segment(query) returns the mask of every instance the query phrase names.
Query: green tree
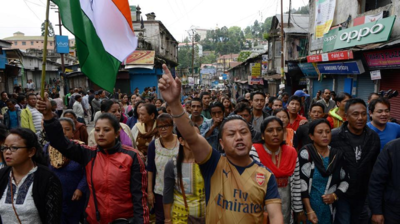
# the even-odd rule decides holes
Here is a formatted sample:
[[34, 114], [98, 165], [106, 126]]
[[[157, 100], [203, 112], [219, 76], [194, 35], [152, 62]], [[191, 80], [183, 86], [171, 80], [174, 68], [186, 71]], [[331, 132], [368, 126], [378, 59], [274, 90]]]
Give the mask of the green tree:
[[[49, 22], [48, 27], [48, 35], [49, 37], [53, 37], [55, 34], [53, 27], [51, 22]], [[44, 36], [45, 34], [45, 23], [44, 21], [41, 25], [41, 36]]]
[[251, 52], [249, 51], [243, 51], [239, 53], [239, 56], [237, 60], [240, 62], [242, 62], [246, 60], [251, 54]]
[[212, 53], [208, 54], [210, 55], [204, 56], [201, 60], [201, 64], [211, 64], [217, 61], [217, 59], [216, 61], [217, 57], [214, 52]]

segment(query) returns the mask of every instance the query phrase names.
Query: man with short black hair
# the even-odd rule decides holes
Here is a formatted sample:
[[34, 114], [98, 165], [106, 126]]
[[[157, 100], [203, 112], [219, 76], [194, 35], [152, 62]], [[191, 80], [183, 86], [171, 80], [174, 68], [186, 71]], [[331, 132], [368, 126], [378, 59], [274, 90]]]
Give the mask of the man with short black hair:
[[[309, 136], [309, 123], [302, 125], [297, 129], [296, 134], [294, 140], [294, 147], [299, 150], [305, 145], [312, 143], [312, 142]], [[324, 117], [324, 105], [320, 103], [315, 103], [310, 106], [309, 117], [310, 117], [310, 121], [313, 121]]]
[[263, 120], [269, 116], [271, 115], [267, 113], [263, 111], [263, 110], [265, 103], [265, 94], [262, 92], [257, 91], [252, 93], [251, 94], [250, 98], [252, 106], [252, 125], [256, 130], [260, 130], [261, 124]]
[[290, 95], [286, 92], [283, 92], [282, 95], [282, 99], [281, 97], [282, 103], [282, 107], [286, 109], [287, 107], [289, 96]]
[[273, 101], [272, 107], [272, 111], [276, 109], [282, 108], [283, 107], [283, 103], [281, 99], [275, 98]]
[[[369, 107], [369, 105], [372, 100], [377, 99], [381, 96], [380, 95], [374, 92], [373, 92], [368, 96], [367, 107], [368, 109]], [[367, 118], [367, 122], [370, 122], [371, 120], [370, 114], [369, 112]]]
[[212, 119], [208, 120], [205, 121], [200, 130], [200, 132], [214, 149], [219, 149], [219, 143], [218, 139], [219, 131], [220, 126], [224, 118], [224, 107], [222, 103], [216, 102], [218, 103], [214, 103], [210, 104], [210, 108], [211, 114]]
[[389, 121], [390, 117], [390, 103], [388, 99], [382, 97], [377, 99], [373, 100], [369, 103], [369, 113], [373, 121], [367, 123], [368, 127], [375, 131], [379, 135], [381, 146], [381, 151], [386, 144], [392, 140], [396, 139], [400, 137], [400, 125]]
[[316, 94], [316, 97], [312, 99], [311, 105], [312, 104], [316, 103], [321, 100], [321, 90], [318, 90]]
[[349, 186], [338, 186], [344, 189], [348, 189], [344, 196], [337, 201], [336, 223], [368, 223], [370, 220], [367, 202], [368, 185], [373, 166], [380, 151], [380, 141], [379, 137], [376, 133], [366, 126], [367, 116], [367, 110], [365, 102], [361, 99], [357, 98], [353, 98], [348, 100], [345, 106], [345, 116], [346, 120], [341, 127], [334, 129], [332, 133], [331, 147], [335, 148], [343, 152], [345, 160], [343, 165], [349, 174]]
[[326, 114], [330, 113], [328, 112], [335, 107], [335, 101], [331, 100], [331, 94], [330, 96], [331, 91], [329, 89], [325, 89], [323, 93], [323, 99], [317, 102], [323, 103], [324, 107], [325, 105], [325, 109], [324, 113]]
[[262, 136], [261, 135], [260, 130], [256, 130], [251, 124], [252, 120], [252, 116], [250, 107], [248, 107], [248, 105], [244, 103], [238, 103], [235, 108], [233, 113], [240, 116], [246, 120], [250, 125], [250, 129], [252, 137], [252, 142], [254, 143], [259, 142], [262, 140]]
[[220, 130], [219, 143], [225, 154], [221, 155], [218, 151], [212, 148], [202, 136], [196, 133], [194, 125], [190, 120], [183, 109], [179, 101], [179, 97], [181, 89], [181, 83], [179, 79], [174, 80], [166, 65], [163, 65], [164, 72], [163, 76], [159, 79], [159, 88], [162, 96], [171, 107], [171, 112], [178, 129], [184, 139], [190, 148], [201, 170], [204, 180], [206, 208], [206, 223], [236, 223], [240, 222], [251, 223], [262, 223], [264, 219], [264, 207], [268, 215], [270, 224], [283, 224], [283, 219], [281, 207], [281, 202], [277, 188], [276, 180], [273, 174], [261, 164], [253, 160], [249, 155], [250, 150], [252, 146], [251, 135], [248, 124], [242, 117], [234, 115], [227, 118], [221, 125]]
[[202, 115], [208, 119], [211, 119], [211, 112], [209, 107], [211, 100], [211, 96], [209, 92], [201, 92], [200, 97], [203, 106], [202, 111]]
[[42, 129], [42, 127], [41, 123], [43, 119], [43, 115], [36, 109], [37, 98], [35, 94], [31, 93], [30, 93], [26, 96], [27, 100], [27, 107], [21, 111], [21, 127], [30, 129], [31, 130], [37, 134], [39, 134]]
[[290, 120], [288, 125], [287, 128], [292, 128], [296, 132], [299, 127], [299, 126], [304, 124], [307, 123], [307, 119], [299, 114], [299, 112], [301, 108], [301, 98], [297, 96], [293, 95], [288, 99], [287, 110], [289, 114], [289, 120]]
[[73, 106], [73, 110], [77, 117], [78, 122], [85, 124], [86, 124], [84, 118], [84, 109], [81, 102], [82, 102], [82, 96], [80, 95], [76, 95], [75, 97], [75, 101]]
[[100, 99], [100, 92], [98, 91], [96, 91], [94, 95], [94, 99], [92, 100], [91, 104], [93, 111], [92, 115], [93, 115], [92, 117], [94, 118], [94, 115], [99, 111], [100, 111], [101, 106]]
[[200, 98], [193, 98], [190, 105], [191, 109], [191, 113], [189, 116], [189, 117], [193, 123], [197, 125], [199, 128], [199, 130], [202, 130], [202, 127], [208, 119], [203, 116], [202, 113], [202, 109], [203, 107], [202, 102]]

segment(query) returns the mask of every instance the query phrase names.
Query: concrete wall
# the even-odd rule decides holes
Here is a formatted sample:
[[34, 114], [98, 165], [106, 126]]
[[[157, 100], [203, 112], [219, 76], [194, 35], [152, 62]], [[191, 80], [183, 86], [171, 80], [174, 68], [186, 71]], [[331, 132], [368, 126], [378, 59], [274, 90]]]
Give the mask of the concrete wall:
[[[144, 36], [145, 41], [150, 43], [155, 51], [157, 55], [164, 57], [172, 61], [177, 62], [178, 43], [173, 41], [172, 36], [168, 33], [164, 27], [160, 25], [158, 21], [152, 22], [145, 22], [144, 25], [145, 29]], [[134, 30], [140, 32], [140, 28], [141, 24], [134, 21], [133, 26]]]

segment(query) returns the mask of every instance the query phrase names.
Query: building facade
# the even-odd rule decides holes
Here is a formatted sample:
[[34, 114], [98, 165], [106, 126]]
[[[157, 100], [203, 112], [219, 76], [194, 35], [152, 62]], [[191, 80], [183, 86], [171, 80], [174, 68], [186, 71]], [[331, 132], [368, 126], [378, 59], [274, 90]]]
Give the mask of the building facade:
[[[400, 78], [397, 74], [400, 70], [400, 54], [400, 22], [397, 18], [400, 13], [400, 2], [387, 0], [378, 1], [372, 0], [336, 0], [336, 6], [331, 27], [328, 33], [324, 34], [323, 38], [316, 38], [317, 30], [315, 25], [317, 4], [315, 0], [310, 0], [310, 21], [309, 26], [310, 36], [310, 54], [307, 58], [307, 62], [300, 65], [308, 78], [310, 93], [315, 96], [316, 92], [325, 88], [339, 92], [346, 92], [367, 101], [371, 92], [386, 91], [390, 89], [397, 89], [400, 84]], [[400, 98], [395, 97], [390, 100], [392, 104], [392, 114], [395, 118], [400, 119]]]

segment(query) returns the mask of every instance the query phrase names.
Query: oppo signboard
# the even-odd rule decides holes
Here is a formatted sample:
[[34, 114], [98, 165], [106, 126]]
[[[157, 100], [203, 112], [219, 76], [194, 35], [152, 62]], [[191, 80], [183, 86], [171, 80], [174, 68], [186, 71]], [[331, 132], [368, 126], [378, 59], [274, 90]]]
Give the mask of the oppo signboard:
[[387, 41], [390, 37], [390, 36], [396, 16], [392, 16], [387, 18], [381, 19], [374, 22], [368, 23], [358, 26], [343, 30], [339, 31], [337, 35], [335, 44], [333, 49], [339, 49], [351, 47], [358, 45], [362, 45], [381, 42]]

